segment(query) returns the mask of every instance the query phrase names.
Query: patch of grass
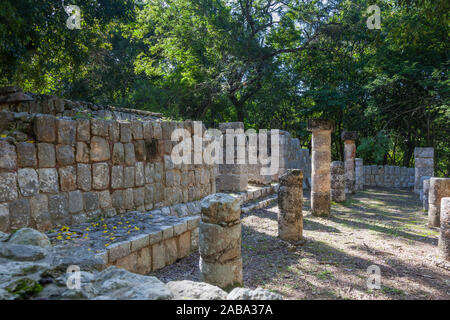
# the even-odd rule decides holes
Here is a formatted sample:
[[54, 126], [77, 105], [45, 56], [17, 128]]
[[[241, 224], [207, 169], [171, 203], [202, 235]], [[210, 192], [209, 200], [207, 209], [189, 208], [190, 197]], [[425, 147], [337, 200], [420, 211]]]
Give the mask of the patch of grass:
[[320, 271], [314, 274], [318, 279], [322, 280], [326, 280], [333, 279], [334, 277], [333, 273], [331, 271], [327, 270], [322, 270], [324, 271]]
[[401, 290], [396, 288], [386, 286], [382, 286], [381, 291], [385, 294], [398, 295], [402, 295], [405, 293]]

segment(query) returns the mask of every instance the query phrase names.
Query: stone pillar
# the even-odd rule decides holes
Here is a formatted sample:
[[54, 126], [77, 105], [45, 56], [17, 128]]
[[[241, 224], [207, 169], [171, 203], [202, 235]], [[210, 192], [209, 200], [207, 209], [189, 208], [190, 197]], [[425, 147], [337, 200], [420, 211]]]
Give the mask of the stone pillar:
[[331, 151], [331, 133], [334, 128], [334, 123], [332, 120], [324, 119], [310, 119], [308, 122], [308, 130], [312, 132], [312, 174], [311, 197], [311, 210], [313, 215], [320, 216], [328, 216], [330, 213], [330, 195], [331, 177], [330, 173]]
[[430, 185], [430, 179], [427, 179], [423, 181], [423, 210], [426, 212], [428, 212], [429, 191]]
[[430, 176], [430, 177], [434, 176], [434, 149], [430, 147], [428, 148], [422, 148], [416, 147], [414, 151], [415, 161], [415, 177], [414, 192], [419, 195], [422, 187], [421, 181], [421, 177], [426, 176]]
[[440, 209], [441, 199], [444, 197], [450, 197], [450, 178], [436, 178], [434, 177], [430, 179], [429, 199], [428, 220], [428, 225], [431, 227], [440, 227]]
[[236, 286], [242, 285], [243, 281], [241, 251], [241, 230], [239, 197], [221, 193], [206, 196], [201, 202], [201, 221], [199, 227], [199, 247], [200, 257], [199, 266], [202, 281], [224, 288], [230, 288]]
[[441, 199], [440, 223], [440, 233], [438, 245], [439, 251], [440, 256], [445, 260], [450, 261], [450, 197], [446, 197]]
[[[248, 167], [246, 163], [246, 137], [244, 131], [244, 124], [241, 122], [231, 122], [229, 123], [219, 123], [219, 129], [223, 135], [223, 158], [219, 166], [219, 173], [216, 178], [216, 190], [219, 191], [240, 192], [247, 191], [248, 185]], [[227, 149], [227, 130], [230, 137], [235, 136], [233, 145]], [[227, 163], [227, 155], [228, 153], [228, 158], [233, 163]]]
[[424, 187], [423, 187], [425, 180], [428, 180], [432, 177], [428, 176], [424, 176], [419, 180], [421, 180], [420, 183], [422, 186], [420, 189], [420, 200], [423, 201], [425, 195], [424, 194]]
[[345, 193], [345, 174], [344, 163], [341, 161], [335, 161], [331, 163], [331, 200], [335, 202], [344, 202], [346, 198]]
[[348, 193], [353, 194], [355, 190], [355, 164], [356, 150], [356, 146], [355, 142], [357, 138], [357, 133], [350, 131], [345, 131], [341, 133], [341, 138], [344, 142], [344, 153], [345, 175], [345, 182], [346, 180], [345, 192]]
[[303, 193], [302, 187], [303, 181], [303, 174], [302, 170], [296, 169], [288, 169], [280, 178], [280, 185], [278, 191], [278, 204], [279, 208], [278, 219], [278, 235], [281, 239], [289, 241], [298, 241], [302, 239], [303, 223], [302, 207]]
[[355, 189], [356, 191], [363, 190], [364, 188], [364, 174], [363, 159], [359, 158], [355, 158]]

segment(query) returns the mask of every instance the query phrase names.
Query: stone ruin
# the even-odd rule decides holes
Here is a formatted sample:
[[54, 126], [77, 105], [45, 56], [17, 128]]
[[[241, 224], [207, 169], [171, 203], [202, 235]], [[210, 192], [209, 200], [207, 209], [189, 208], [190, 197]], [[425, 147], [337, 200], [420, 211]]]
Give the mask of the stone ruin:
[[[10, 231], [28, 227], [47, 232], [53, 243], [61, 235], [53, 229], [75, 225], [78, 230], [94, 228], [92, 232], [99, 235], [82, 241], [83, 245], [93, 251], [97, 264], [103, 269], [114, 266], [136, 273], [145, 274], [171, 264], [198, 249], [200, 253], [199, 267], [204, 281], [225, 288], [242, 284], [241, 231], [240, 214], [258, 206], [246, 203], [270, 196], [261, 202], [266, 205], [277, 198], [273, 194], [278, 191], [280, 212], [278, 218], [279, 238], [295, 242], [302, 239], [303, 223], [302, 208], [303, 188], [311, 186], [311, 207], [313, 215], [329, 216], [331, 201], [340, 202], [345, 201], [345, 193], [352, 193], [367, 186], [414, 187], [416, 193], [429, 180], [429, 194], [426, 187], [422, 191], [423, 199], [428, 199], [429, 225], [442, 228], [439, 243], [441, 255], [448, 260], [448, 215], [449, 179], [432, 178], [433, 148], [416, 148], [416, 169], [388, 166], [363, 166], [363, 159], [355, 158], [356, 132], [346, 132], [342, 135], [345, 145], [345, 162], [331, 162], [331, 134], [335, 123], [325, 119], [310, 119], [307, 127], [312, 133], [312, 155], [286, 132], [280, 131], [279, 170], [277, 174], [269, 176], [260, 175], [262, 164], [247, 164], [248, 153], [238, 155], [237, 146], [248, 146], [248, 135], [241, 141], [236, 141], [234, 150], [223, 150], [224, 157], [231, 152], [235, 164], [175, 164], [171, 159], [172, 150], [178, 142], [170, 139], [174, 129], [186, 129], [192, 139], [204, 138], [205, 127], [196, 133], [195, 122], [188, 120], [181, 122], [163, 120], [159, 114], [144, 111], [103, 106], [22, 92], [18, 87], [0, 88], [0, 231]], [[104, 225], [117, 227], [131, 219], [136, 223], [136, 232], [117, 233], [117, 240], [110, 243], [100, 237], [99, 219]], [[228, 129], [245, 130], [242, 123], [219, 124], [219, 129], [223, 134]], [[269, 156], [271, 156], [270, 137], [266, 143]], [[207, 146], [209, 139], [203, 139], [201, 147]], [[256, 154], [263, 152], [258, 144]], [[234, 192], [228, 195], [216, 191]]]

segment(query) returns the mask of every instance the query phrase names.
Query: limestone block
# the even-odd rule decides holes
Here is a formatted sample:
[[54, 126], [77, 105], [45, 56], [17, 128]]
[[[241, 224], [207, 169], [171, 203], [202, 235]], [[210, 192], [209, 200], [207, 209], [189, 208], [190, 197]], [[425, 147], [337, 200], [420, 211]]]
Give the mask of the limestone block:
[[16, 200], [9, 202], [9, 223], [11, 229], [17, 229], [29, 226], [30, 221], [31, 211], [29, 199], [24, 198]]
[[109, 167], [108, 163], [96, 163], [92, 165], [92, 183], [93, 189], [97, 190], [101, 190], [106, 189], [109, 187], [110, 176]]
[[89, 142], [90, 140], [90, 121], [87, 119], [79, 119], [76, 121], [77, 127], [77, 141]]
[[123, 166], [113, 166], [111, 169], [111, 188], [116, 189], [123, 188], [124, 182], [123, 171], [124, 173]]
[[124, 151], [125, 159], [124, 159], [126, 164], [132, 166], [130, 165], [135, 165], [136, 160], [135, 153], [134, 144], [132, 143], [127, 143], [125, 144], [124, 145]]
[[74, 166], [65, 166], [67, 167], [62, 167], [58, 169], [59, 176], [60, 180], [60, 185], [61, 191], [71, 191], [76, 189], [77, 187], [77, 178], [76, 167]]
[[54, 116], [40, 114], [35, 117], [34, 127], [34, 131], [36, 135], [36, 139], [41, 142], [56, 142], [56, 124]]
[[440, 205], [440, 232], [438, 245], [440, 257], [445, 260], [450, 261], [450, 197], [442, 197]]
[[81, 191], [77, 190], [76, 191], [72, 191], [68, 193], [68, 210], [71, 214], [80, 212], [84, 209], [84, 205], [83, 198]]
[[49, 212], [53, 223], [58, 226], [69, 225], [71, 222], [70, 216], [68, 212], [68, 197], [64, 194], [58, 194], [54, 195], [49, 195], [48, 198]]
[[57, 135], [57, 141], [59, 144], [74, 145], [75, 145], [76, 139], [77, 126], [76, 122], [72, 120], [62, 119], [57, 119], [56, 121]]
[[18, 184], [20, 188], [21, 194], [26, 197], [34, 195], [38, 193], [39, 191], [39, 181], [37, 171], [31, 168], [24, 168], [18, 170], [17, 175]]
[[37, 146], [37, 151], [39, 166], [41, 168], [48, 168], [55, 167], [56, 165], [56, 158], [55, 147], [53, 144], [45, 143], [38, 143]]
[[450, 197], [450, 178], [438, 178], [432, 177], [430, 180], [429, 198], [428, 221], [428, 225], [431, 227], [440, 227], [440, 211], [441, 199], [445, 197]]
[[76, 162], [79, 163], [89, 163], [90, 161], [90, 152], [89, 148], [85, 142], [77, 142], [76, 147]]
[[45, 231], [49, 230], [52, 226], [48, 205], [48, 200], [47, 195], [43, 194], [39, 194], [30, 198], [30, 210], [32, 225], [35, 225], [37, 230], [41, 231]]
[[131, 125], [131, 123], [127, 122], [120, 122], [120, 142], [124, 143], [128, 143], [131, 142], [132, 138]]
[[15, 169], [17, 166], [17, 155], [15, 147], [11, 144], [6, 141], [0, 141], [0, 169], [4, 169], [11, 170]]
[[224, 264], [214, 263], [209, 263], [205, 261], [200, 257], [199, 268], [200, 266], [200, 277], [202, 281], [215, 285], [219, 287], [224, 288], [231, 286], [237, 286], [242, 285], [243, 281], [242, 268], [242, 260], [240, 259], [232, 260]]
[[23, 142], [18, 142], [17, 144], [16, 142], [17, 154], [17, 165], [20, 167], [36, 167], [37, 165], [36, 148], [34, 144], [35, 143]]
[[109, 145], [106, 139], [98, 136], [94, 136], [91, 138], [90, 153], [91, 161], [97, 162], [102, 161], [106, 161], [110, 159], [110, 152]]
[[101, 119], [92, 119], [91, 122], [91, 132], [93, 136], [108, 137], [109, 135], [109, 121]]
[[118, 142], [115, 142], [113, 148], [112, 160], [113, 164], [123, 164], [125, 161], [125, 155], [124, 146], [122, 143]]
[[58, 174], [57, 169], [53, 168], [40, 168], [42, 169], [37, 169], [39, 180], [40, 191], [44, 193], [57, 193], [59, 190], [58, 178]]
[[77, 167], [77, 187], [83, 191], [90, 191], [92, 187], [91, 164], [78, 164]]
[[68, 145], [57, 145], [56, 148], [56, 158], [58, 165], [63, 166], [74, 164], [75, 160], [74, 148], [72, 146]]

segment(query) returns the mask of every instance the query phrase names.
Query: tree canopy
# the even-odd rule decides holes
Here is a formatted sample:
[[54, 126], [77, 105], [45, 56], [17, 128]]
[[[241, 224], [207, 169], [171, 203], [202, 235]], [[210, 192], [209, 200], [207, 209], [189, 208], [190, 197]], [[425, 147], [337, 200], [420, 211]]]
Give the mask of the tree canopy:
[[[29, 91], [52, 94], [68, 98], [161, 112], [166, 116], [178, 119], [190, 118], [203, 121], [211, 127], [225, 121], [243, 121], [247, 128], [276, 128], [287, 130], [307, 148], [310, 144], [310, 134], [306, 130], [306, 119], [313, 117], [325, 117], [335, 120], [336, 129], [333, 135], [333, 159], [342, 159], [343, 149], [339, 136], [343, 130], [359, 131], [358, 154], [369, 164], [387, 164], [413, 166], [413, 148], [420, 146], [433, 146], [436, 154], [436, 175], [450, 176], [449, 39], [449, 2], [444, 0], [308, 0], [89, 0], [57, 1], [5, 0], [0, 3], [0, 85], [17, 84]], [[63, 7], [70, 4], [78, 5], [81, 11], [81, 29], [69, 29], [65, 24], [69, 16]], [[366, 22], [372, 13], [366, 10], [373, 3], [380, 7], [381, 29], [369, 29]]]

